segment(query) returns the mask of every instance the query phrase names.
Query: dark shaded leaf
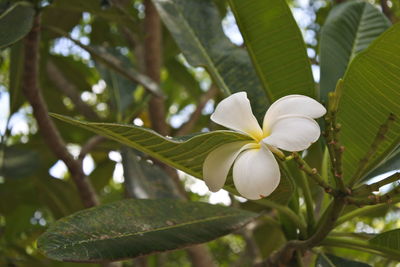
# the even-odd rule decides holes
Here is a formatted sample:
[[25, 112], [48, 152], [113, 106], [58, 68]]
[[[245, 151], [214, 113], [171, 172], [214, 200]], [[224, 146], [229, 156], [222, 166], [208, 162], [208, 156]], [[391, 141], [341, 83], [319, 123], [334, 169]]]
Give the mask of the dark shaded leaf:
[[16, 42], [25, 36], [30, 30], [33, 24], [34, 14], [35, 16], [35, 11], [33, 7], [30, 3], [26, 2], [17, 2], [12, 6], [0, 15], [0, 49], [8, 46]]
[[136, 199], [116, 202], [78, 212], [55, 223], [38, 239], [38, 247], [42, 253], [53, 259], [65, 261], [75, 261], [94, 262], [130, 258], [154, 252], [159, 252], [174, 249], [193, 244], [206, 242], [231, 232], [241, 227], [257, 216], [257, 214], [242, 210], [196, 202], [186, 202], [165, 199], [159, 200], [140, 200]]

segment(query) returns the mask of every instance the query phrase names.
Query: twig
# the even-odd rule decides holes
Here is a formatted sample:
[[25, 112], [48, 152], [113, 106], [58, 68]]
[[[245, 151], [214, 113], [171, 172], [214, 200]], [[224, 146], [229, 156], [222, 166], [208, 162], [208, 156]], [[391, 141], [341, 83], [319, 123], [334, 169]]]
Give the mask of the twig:
[[83, 161], [83, 160], [88, 153], [95, 147], [106, 139], [104, 136], [101, 136], [97, 135], [92, 137], [82, 146], [80, 153], [78, 157], [78, 160]]
[[328, 112], [325, 118], [325, 132], [327, 143], [329, 153], [332, 164], [332, 171], [336, 185], [337, 189], [348, 195], [349, 191], [345, 186], [343, 179], [342, 158], [344, 147], [340, 144], [339, 139], [339, 134], [341, 126], [340, 124], [336, 123], [336, 115], [338, 110], [338, 106], [341, 95], [343, 81], [339, 80], [336, 87], [335, 92], [329, 93]]
[[211, 84], [211, 85], [207, 92], [203, 95], [201, 97], [198, 102], [197, 106], [195, 110], [191, 115], [188, 121], [183, 124], [176, 132], [173, 136], [182, 136], [190, 133], [201, 115], [201, 113], [208, 101], [214, 97], [218, 92], [218, 88], [214, 85], [216, 84]]
[[49, 78], [56, 86], [59, 90], [72, 100], [77, 110], [87, 118], [91, 120], [98, 120], [99, 118], [98, 116], [89, 105], [82, 101], [80, 95], [77, 90], [76, 87], [67, 80], [58, 68], [53, 62], [49, 60], [46, 65], [46, 70]]
[[323, 223], [319, 224], [320, 226], [312, 236], [308, 239], [303, 241], [301, 240], [295, 240], [289, 241], [279, 250], [272, 255], [265, 261], [263, 266], [285, 266], [290, 261], [293, 256], [293, 253], [298, 250], [309, 249], [319, 244], [329, 233], [334, 227], [335, 223], [343, 209], [345, 204], [343, 197], [339, 197], [334, 199], [332, 207], [329, 212], [325, 218]]
[[346, 198], [347, 203], [359, 206], [370, 205], [374, 205], [382, 203], [386, 203], [390, 204], [394, 201], [394, 197], [398, 196], [400, 192], [400, 185], [397, 185], [389, 192], [382, 195], [376, 195], [372, 194], [367, 197], [368, 198], [360, 198], [350, 197]]
[[43, 137], [45, 142], [55, 155], [65, 163], [69, 170], [72, 178], [78, 189], [78, 191], [83, 202], [86, 207], [94, 206], [98, 204], [98, 198], [93, 188], [84, 173], [80, 161], [75, 160], [72, 155], [68, 152], [64, 141], [48, 114], [47, 106], [42, 96], [38, 83], [38, 70], [39, 48], [40, 19], [39, 15], [36, 15], [33, 27], [29, 34], [24, 38], [25, 53], [24, 70], [22, 87], [22, 91], [32, 107], [34, 116], [38, 124], [39, 129]]
[[318, 172], [316, 168], [311, 168], [300, 156], [297, 152], [293, 152], [292, 154], [294, 160], [302, 171], [308, 175], [308, 176], [314, 180], [314, 182], [323, 188], [325, 192], [326, 192], [335, 196], [336, 192], [326, 181], [325, 182], [319, 173]]
[[387, 132], [392, 124], [396, 119], [396, 116], [392, 113], [390, 113], [386, 121], [380, 126], [376, 136], [375, 137], [370, 147], [370, 148], [365, 155], [360, 161], [357, 169], [355, 173], [352, 177], [349, 182], [349, 186], [352, 187], [361, 177], [367, 168], [369, 166], [367, 166], [372, 157], [375, 155], [378, 149], [380, 144], [385, 140]]

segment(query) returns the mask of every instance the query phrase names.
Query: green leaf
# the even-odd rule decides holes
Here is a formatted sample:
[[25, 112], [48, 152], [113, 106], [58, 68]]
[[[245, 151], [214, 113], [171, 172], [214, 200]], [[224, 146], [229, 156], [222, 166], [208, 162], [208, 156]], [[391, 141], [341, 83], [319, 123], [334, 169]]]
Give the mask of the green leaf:
[[400, 78], [399, 74], [400, 66], [400, 56], [398, 52], [400, 48], [400, 24], [395, 24], [380, 37], [370, 45], [370, 47], [355, 57], [350, 65], [348, 70], [345, 75], [343, 82], [342, 94], [338, 108], [337, 121], [342, 125], [341, 130], [340, 140], [346, 149], [343, 155], [343, 168], [346, 181], [355, 174], [358, 165], [360, 161], [370, 149], [372, 143], [376, 136], [381, 125], [386, 122], [390, 114], [394, 114], [397, 118], [390, 126], [387, 133], [379, 146], [378, 150], [372, 157], [367, 164], [361, 176], [367, 173], [382, 162], [400, 143], [400, 101]]
[[191, 175], [201, 179], [202, 175], [202, 164], [208, 154], [217, 147], [225, 143], [250, 140], [250, 137], [233, 131], [215, 131], [197, 135], [185, 141], [181, 141], [178, 139], [166, 138], [158, 134], [152, 130], [136, 126], [110, 123], [97, 123], [81, 121], [60, 115], [52, 114], [52, 116], [64, 121], [81, 127], [114, 140], [143, 152], [171, 166], [186, 172]]
[[[97, 123], [80, 121], [72, 118], [56, 114], [50, 114], [54, 117], [64, 121], [107, 137], [116, 141], [145, 153], [175, 168], [183, 171], [197, 178], [202, 179], [202, 165], [207, 155], [213, 150], [219, 146], [226, 143], [242, 141], [247, 142], [251, 137], [232, 131], [216, 131], [194, 135], [189, 138], [185, 137], [173, 138], [165, 138], [152, 130], [140, 127], [129, 125], [110, 123]], [[280, 185], [277, 188], [267, 199], [282, 204], [287, 204], [292, 195], [293, 189], [293, 182], [282, 173]], [[228, 177], [224, 188], [234, 194], [239, 195], [233, 184], [232, 175]], [[256, 201], [263, 205], [263, 199]]]
[[157, 200], [132, 199], [117, 202], [81, 211], [58, 221], [49, 228], [38, 240], [38, 247], [41, 252], [53, 259], [65, 261], [76, 261], [95, 262], [131, 258], [151, 253], [175, 249], [194, 244], [206, 242], [234, 231], [241, 227], [258, 215], [254, 213], [237, 209], [197, 202], [185, 202], [176, 200], [164, 199]]
[[380, 165], [370, 173], [369, 173], [367, 178], [365, 179], [369, 179], [388, 172], [398, 170], [400, 169], [400, 147], [399, 147], [389, 156], [387, 160], [386, 160]]
[[188, 61], [192, 66], [202, 66], [206, 68], [219, 88], [227, 95], [236, 92], [243, 91], [247, 91], [252, 105], [253, 111], [256, 117], [261, 120], [265, 113], [268, 102], [265, 92], [255, 71], [252, 66], [251, 61], [246, 51], [232, 44], [222, 31], [221, 21], [218, 10], [211, 0], [153, 0], [163, 21], [169, 30]]
[[153, 199], [157, 198], [162, 199], [168, 198], [175, 199], [180, 199], [180, 193], [177, 189], [171, 177], [157, 165], [148, 162], [135, 153], [133, 149], [127, 147], [123, 147], [121, 152], [124, 175], [125, 188], [130, 198], [145, 198]]
[[382, 247], [397, 250], [397, 252], [400, 248], [400, 229], [393, 229], [395, 230], [388, 231], [377, 235], [371, 239], [370, 238], [369, 243]]
[[356, 261], [351, 260], [329, 254], [322, 254], [322, 253], [318, 255], [315, 266], [318, 267], [340, 267], [344, 266], [349, 267], [370, 267], [371, 265], [362, 262]]
[[18, 2], [12, 6], [0, 15], [0, 49], [8, 46], [16, 42], [24, 37], [29, 32], [32, 27], [35, 11], [33, 7], [30, 3], [26, 2]]
[[13, 45], [10, 49], [9, 86], [10, 98], [10, 116], [14, 113], [20, 108], [24, 101], [24, 97], [22, 95], [22, 82], [21, 84], [22, 79], [24, 62], [24, 46], [22, 40]]
[[330, 13], [322, 29], [321, 35], [320, 50], [321, 82], [320, 80], [321, 96], [322, 100], [327, 101], [328, 93], [334, 90], [338, 79], [343, 77], [349, 63], [356, 55], [367, 48], [373, 40], [374, 40], [390, 26], [390, 22], [385, 15], [372, 5], [367, 2], [349, 1], [335, 7]]
[[284, 0], [253, 1], [231, 0], [229, 2], [244, 39], [248, 51], [259, 76], [263, 83], [270, 101], [274, 101], [281, 97], [290, 94], [299, 94], [315, 97], [315, 85], [311, 70], [310, 62], [307, 55], [305, 45], [300, 31], [294, 19], [288, 6]]

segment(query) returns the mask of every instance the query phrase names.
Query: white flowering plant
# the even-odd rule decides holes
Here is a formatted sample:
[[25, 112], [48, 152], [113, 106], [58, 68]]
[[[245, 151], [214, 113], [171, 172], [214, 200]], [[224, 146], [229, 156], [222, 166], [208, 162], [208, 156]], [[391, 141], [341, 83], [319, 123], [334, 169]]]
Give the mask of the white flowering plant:
[[[299, 10], [284, 0], [234, 0], [54, 1], [29, 0], [0, 2], [0, 91], [9, 81], [10, 110], [0, 148], [0, 233], [6, 233], [0, 244], [0, 262], [13, 266], [38, 265], [59, 265], [55, 261], [104, 263], [108, 266], [128, 266], [132, 263], [107, 263], [140, 257], [134, 264], [161, 266], [168, 254], [155, 254], [183, 248], [193, 266], [396, 266], [400, 260], [400, 230], [398, 210], [400, 199], [400, 23], [396, 23], [400, 8], [394, 1], [333, 1], [309, 1], [313, 8], [318, 9], [318, 20], [300, 29], [293, 14]], [[31, 131], [23, 138], [8, 128], [12, 113], [24, 116]], [[230, 205], [213, 205], [207, 202], [209, 194], [225, 189], [230, 201]], [[203, 181], [209, 190], [204, 197], [191, 192], [188, 175]], [[57, 160], [64, 162], [67, 171], [55, 179], [50, 178], [59, 168]], [[20, 146], [39, 148], [38, 154], [20, 152]], [[184, 261], [171, 259], [165, 266], [186, 266]], [[93, 172], [84, 171], [90, 154], [93, 160]], [[19, 233], [19, 218], [31, 227]], [[120, 166], [124, 177], [112, 177]], [[18, 177], [36, 177], [19, 183]], [[46, 164], [37, 163], [38, 158], [46, 158]], [[39, 133], [45, 145], [37, 141]], [[61, 93], [54, 93], [53, 87], [59, 88]], [[26, 100], [32, 108], [24, 109]], [[48, 157], [46, 148], [54, 154]], [[300, 5], [305, 1], [293, 1]]]

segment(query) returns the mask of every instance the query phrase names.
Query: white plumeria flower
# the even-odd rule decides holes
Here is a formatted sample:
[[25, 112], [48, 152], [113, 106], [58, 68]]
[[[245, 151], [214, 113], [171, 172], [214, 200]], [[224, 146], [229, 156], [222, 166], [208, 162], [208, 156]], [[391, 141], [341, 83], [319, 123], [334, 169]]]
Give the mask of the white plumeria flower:
[[221, 189], [225, 183], [229, 171], [233, 164], [233, 180], [237, 190], [245, 198], [254, 200], [269, 196], [280, 183], [280, 173], [279, 166], [272, 153], [278, 149], [289, 151], [301, 151], [306, 149], [320, 137], [320, 127], [314, 119], [321, 117], [326, 113], [326, 109], [314, 99], [301, 95], [290, 95], [280, 98], [270, 106], [264, 118], [262, 130], [253, 114], [246, 92], [239, 92], [228, 97], [219, 103], [211, 117], [214, 122], [249, 136], [254, 140], [233, 142], [221, 146], [211, 152], [206, 158], [203, 165], [203, 179], [211, 191], [215, 192]]

